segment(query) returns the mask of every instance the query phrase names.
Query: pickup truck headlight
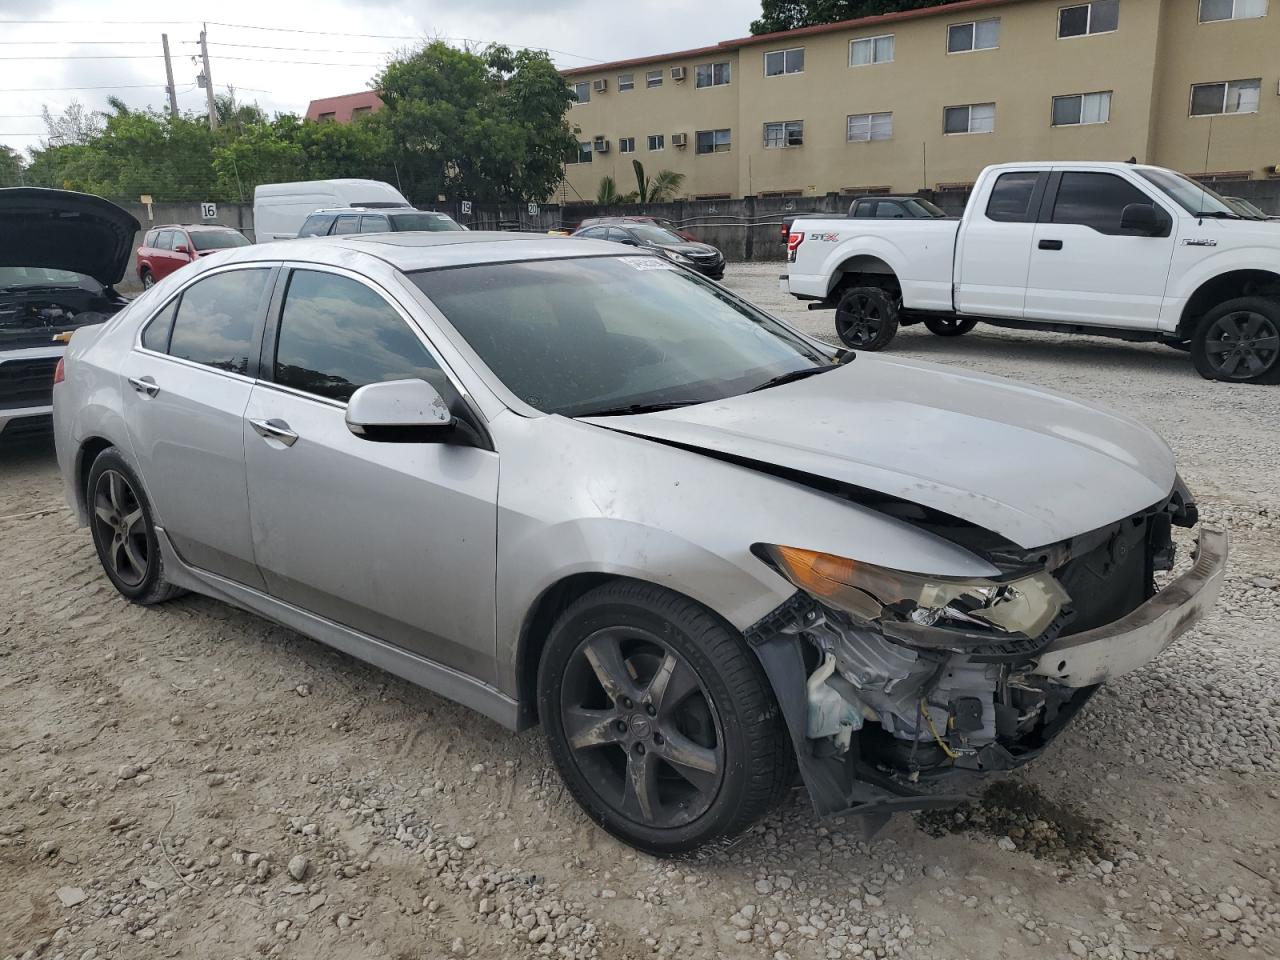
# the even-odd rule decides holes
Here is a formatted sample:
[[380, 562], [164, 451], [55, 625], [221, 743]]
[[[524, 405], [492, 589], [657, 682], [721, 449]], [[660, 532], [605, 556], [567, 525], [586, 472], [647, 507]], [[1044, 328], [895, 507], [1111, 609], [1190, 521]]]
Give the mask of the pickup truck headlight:
[[885, 633], [913, 644], [943, 647], [968, 644], [984, 636], [989, 643], [1013, 636], [1039, 637], [1071, 602], [1068, 593], [1046, 570], [1005, 580], [951, 578], [899, 571], [828, 554], [787, 546], [759, 544], [756, 548], [787, 580], [817, 599], [862, 621], [881, 625]]

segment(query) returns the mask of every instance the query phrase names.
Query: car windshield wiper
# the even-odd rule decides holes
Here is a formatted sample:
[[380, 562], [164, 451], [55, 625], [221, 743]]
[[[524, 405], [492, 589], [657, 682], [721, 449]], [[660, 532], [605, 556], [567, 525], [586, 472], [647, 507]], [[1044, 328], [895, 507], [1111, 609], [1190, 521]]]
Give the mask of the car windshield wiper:
[[61, 292], [75, 287], [74, 285], [34, 284], [35, 285], [20, 284], [16, 284], [3, 287], [0, 287], [0, 293], [33, 292]]
[[841, 365], [837, 363], [823, 365], [791, 371], [772, 378], [746, 392], [755, 392], [796, 381], [835, 369]]
[[1235, 219], [1240, 220], [1245, 219], [1241, 215], [1225, 211], [1202, 211], [1193, 215], [1197, 218]]
[[632, 415], [664, 411], [701, 403], [707, 401], [699, 399], [635, 403], [615, 407], [592, 410], [569, 414], [574, 417], [599, 417]]

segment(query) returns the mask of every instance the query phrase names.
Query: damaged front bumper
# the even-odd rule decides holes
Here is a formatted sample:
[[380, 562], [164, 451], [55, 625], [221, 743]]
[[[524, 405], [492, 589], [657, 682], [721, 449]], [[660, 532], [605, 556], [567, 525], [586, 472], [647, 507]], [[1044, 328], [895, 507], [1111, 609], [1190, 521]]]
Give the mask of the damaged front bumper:
[[[1202, 528], [1193, 568], [1127, 614], [1110, 623], [1058, 638], [1023, 658], [934, 654], [863, 628], [801, 591], [745, 633], [769, 678], [790, 732], [801, 772], [818, 815], [856, 814], [868, 818], [867, 829], [875, 829], [894, 812], [951, 806], [971, 798], [956, 776], [1010, 769], [1034, 759], [1069, 722], [1102, 683], [1147, 663], [1198, 622], [1214, 605], [1223, 583], [1228, 550], [1226, 533]], [[876, 690], [860, 681], [872, 675], [890, 678]], [[832, 677], [833, 651], [839, 654], [843, 669]], [[981, 702], [981, 683], [992, 684], [991, 698]], [[829, 734], [839, 722], [839, 734], [813, 737], [816, 728]], [[896, 705], [895, 718], [884, 705]]]

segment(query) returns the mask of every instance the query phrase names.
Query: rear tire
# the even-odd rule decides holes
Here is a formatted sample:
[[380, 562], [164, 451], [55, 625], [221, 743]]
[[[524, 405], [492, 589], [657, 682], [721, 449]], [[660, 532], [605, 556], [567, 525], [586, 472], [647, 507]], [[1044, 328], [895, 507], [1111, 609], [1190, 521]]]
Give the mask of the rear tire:
[[788, 734], [768, 680], [740, 634], [693, 601], [652, 584], [618, 579], [589, 592], [566, 610], [551, 630], [538, 671], [538, 704], [551, 755], [569, 791], [592, 820], [625, 843], [658, 856], [673, 856], [742, 831], [776, 804], [789, 788], [793, 774]]
[[167, 580], [150, 507], [138, 476], [113, 446], [101, 452], [90, 467], [86, 488], [86, 501], [93, 541], [104, 571], [117, 590], [130, 601], [144, 605], [162, 603], [186, 592]]
[[899, 309], [896, 299], [891, 298], [888, 292], [878, 287], [852, 287], [842, 293], [837, 303], [835, 325], [837, 334], [845, 345], [856, 350], [879, 351], [887, 347], [896, 334], [899, 324]]
[[933, 334], [944, 337], [956, 337], [966, 334], [976, 326], [977, 320], [968, 318], [946, 317], [928, 317], [923, 321], [928, 330]]
[[1205, 314], [1197, 325], [1191, 341], [1191, 355], [1197, 372], [1206, 379], [1243, 383], [1274, 383], [1280, 380], [1280, 302], [1262, 297], [1240, 297], [1222, 303]]
[[155, 281], [152, 273], [148, 270], [144, 270], [141, 276], [141, 282], [144, 289], [149, 289], [155, 285]]

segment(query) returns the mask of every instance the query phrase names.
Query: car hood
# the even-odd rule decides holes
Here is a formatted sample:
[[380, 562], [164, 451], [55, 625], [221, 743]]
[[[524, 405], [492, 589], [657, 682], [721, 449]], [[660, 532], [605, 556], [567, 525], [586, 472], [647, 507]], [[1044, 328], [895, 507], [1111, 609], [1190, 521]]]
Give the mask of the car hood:
[[680, 244], [672, 244], [665, 246], [665, 249], [671, 250], [687, 256], [704, 258], [719, 255], [718, 249], [708, 244], [697, 242], [691, 242]]
[[1149, 507], [1166, 497], [1176, 481], [1173, 452], [1154, 432], [1127, 417], [1056, 394], [996, 378], [913, 361], [861, 355], [839, 369], [796, 382], [723, 400], [653, 414], [585, 419], [596, 425], [744, 462], [778, 466], [873, 491], [949, 514], [991, 531], [1026, 549], [1045, 546], [1100, 528]]
[[0, 266], [40, 267], [71, 271], [89, 276], [105, 285], [114, 285], [122, 279], [128, 266], [134, 236], [141, 228], [136, 218], [114, 203], [89, 194], [45, 188], [16, 187], [0, 189]]

